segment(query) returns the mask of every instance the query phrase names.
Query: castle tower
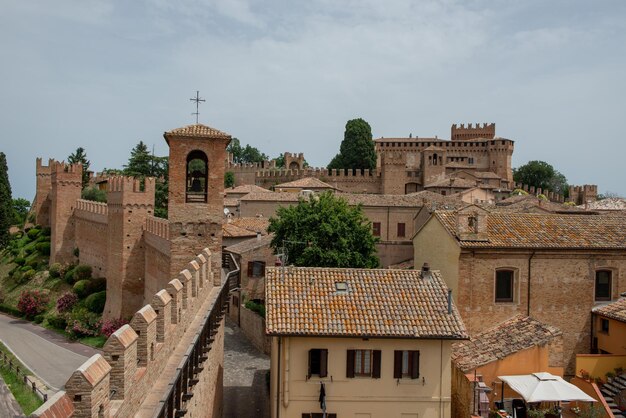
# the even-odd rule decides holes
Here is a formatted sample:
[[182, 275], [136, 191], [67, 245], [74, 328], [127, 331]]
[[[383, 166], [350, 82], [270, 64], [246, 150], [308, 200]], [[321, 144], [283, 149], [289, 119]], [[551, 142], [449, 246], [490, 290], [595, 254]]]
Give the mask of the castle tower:
[[74, 259], [74, 248], [75, 238], [74, 236], [75, 230], [72, 218], [74, 208], [77, 200], [81, 198], [82, 184], [82, 164], [67, 164], [50, 160], [49, 167], [51, 173], [50, 202], [50, 210], [51, 244], [50, 264], [55, 263], [71, 263]]
[[512, 155], [514, 150], [514, 141], [503, 138], [496, 138], [488, 142], [489, 171], [495, 173], [502, 178], [508, 181], [510, 189], [514, 186], [511, 164]]
[[224, 181], [226, 149], [232, 137], [216, 129], [200, 124], [183, 127], [164, 133], [164, 137], [170, 149], [169, 158], [169, 193], [168, 216], [170, 224], [170, 277], [177, 277], [179, 272], [185, 268], [191, 256], [199, 253], [208, 246], [212, 253], [212, 271], [215, 284], [221, 280], [221, 260], [222, 226], [224, 215]]
[[303, 153], [296, 154], [294, 153], [284, 152], [284, 168], [290, 170], [302, 170], [304, 167], [305, 159]]
[[381, 192], [384, 194], [405, 194], [406, 172], [406, 154], [400, 151], [395, 151], [385, 150], [380, 152], [379, 157], [380, 159], [378, 165], [380, 169], [382, 182], [382, 188]]
[[140, 180], [129, 177], [110, 177], [107, 184], [108, 224], [107, 251], [107, 296], [104, 314], [106, 318], [126, 318], [132, 315], [143, 306], [144, 286], [145, 249], [142, 241], [143, 227], [147, 216], [152, 216], [154, 210], [155, 188], [155, 178], [145, 178], [143, 188]]
[[447, 157], [447, 153], [446, 149], [431, 145], [423, 150], [421, 154], [422, 180], [425, 187], [433, 183], [444, 179], [446, 174], [445, 167]]
[[465, 124], [459, 124], [461, 125], [453, 124], [451, 127], [451, 140], [467, 140], [479, 138], [492, 139], [495, 137], [495, 123], [488, 124], [486, 123], [481, 124], [477, 123], [473, 124], [469, 123], [466, 128]]
[[42, 164], [42, 158], [36, 158], [36, 194], [32, 210], [35, 215], [35, 223], [44, 227], [50, 227], [50, 211], [51, 173], [51, 167], [55, 161], [50, 159], [47, 167]]

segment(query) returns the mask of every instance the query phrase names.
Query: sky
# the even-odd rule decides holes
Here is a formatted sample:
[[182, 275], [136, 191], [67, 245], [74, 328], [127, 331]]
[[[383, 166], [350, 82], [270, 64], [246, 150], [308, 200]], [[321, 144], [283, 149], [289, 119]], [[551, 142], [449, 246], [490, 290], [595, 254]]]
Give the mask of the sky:
[[614, 192], [626, 196], [625, 140], [622, 136], [626, 122], [626, 1], [622, 0], [492, 0], [486, 1], [322, 0], [182, 0], [120, 1], [98, 0], [0, 0], [0, 150], [7, 155], [13, 197], [35, 197], [35, 157], [64, 159], [78, 147], [85, 147], [92, 169], [119, 168], [127, 162], [131, 148], [143, 139], [159, 155], [168, 155], [163, 132], [195, 122], [195, 104], [189, 100], [198, 91], [207, 102], [200, 104], [200, 122], [228, 133], [274, 157], [284, 152], [302, 152], [311, 166], [325, 166], [338, 151], [347, 120], [360, 117], [369, 122], [374, 137], [415, 136], [449, 138], [451, 123], [496, 122], [496, 135], [515, 140], [514, 168], [531, 160], [545, 160], [565, 175], [570, 184], [598, 184], [600, 192]]

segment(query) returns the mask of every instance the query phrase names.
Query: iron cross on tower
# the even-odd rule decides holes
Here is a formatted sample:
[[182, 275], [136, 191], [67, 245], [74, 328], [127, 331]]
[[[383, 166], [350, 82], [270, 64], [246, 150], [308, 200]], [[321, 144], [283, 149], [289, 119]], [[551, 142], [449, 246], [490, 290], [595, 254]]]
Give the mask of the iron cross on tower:
[[199, 103], [201, 102], [205, 102], [205, 99], [200, 98], [199, 95], [199, 91], [196, 92], [196, 97], [195, 97], [188, 100], [196, 102], [196, 112], [191, 114], [196, 116], [196, 124], [198, 124], [199, 107]]

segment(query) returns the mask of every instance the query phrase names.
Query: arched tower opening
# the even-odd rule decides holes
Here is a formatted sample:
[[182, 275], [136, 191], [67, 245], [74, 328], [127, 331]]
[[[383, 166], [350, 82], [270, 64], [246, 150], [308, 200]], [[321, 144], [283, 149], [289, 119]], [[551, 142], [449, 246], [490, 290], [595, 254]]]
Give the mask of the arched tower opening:
[[208, 179], [208, 159], [205, 153], [199, 150], [194, 150], [188, 154], [186, 162], [186, 203], [207, 203]]

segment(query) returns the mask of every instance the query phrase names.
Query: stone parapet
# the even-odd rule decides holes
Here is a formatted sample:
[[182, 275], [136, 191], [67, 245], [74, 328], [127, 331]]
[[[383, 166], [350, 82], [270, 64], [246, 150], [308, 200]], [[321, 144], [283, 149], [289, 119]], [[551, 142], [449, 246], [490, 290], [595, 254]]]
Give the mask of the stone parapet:
[[74, 211], [74, 216], [79, 219], [83, 219], [89, 221], [106, 224], [109, 221], [107, 220], [108, 214], [108, 207], [106, 203], [91, 201], [82, 199], [76, 200], [76, 205]]
[[146, 222], [144, 228], [146, 232], [169, 241], [169, 222], [167, 219], [159, 218], [152, 216], [146, 217]]

